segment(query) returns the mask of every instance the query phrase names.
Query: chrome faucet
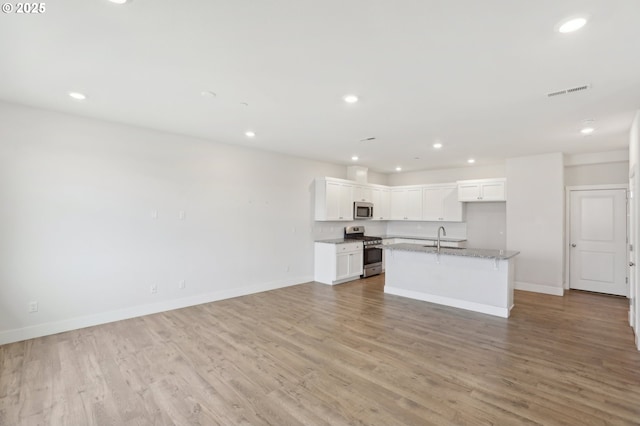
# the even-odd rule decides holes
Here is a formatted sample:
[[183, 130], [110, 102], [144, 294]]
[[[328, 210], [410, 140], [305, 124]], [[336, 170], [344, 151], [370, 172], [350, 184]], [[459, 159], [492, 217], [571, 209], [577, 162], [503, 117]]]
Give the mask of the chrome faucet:
[[446, 231], [444, 227], [442, 226], [441, 225], [438, 229], [437, 238], [437, 251], [440, 252], [441, 244], [441, 236], [440, 232], [442, 229], [442, 233], [445, 237], [446, 235]]

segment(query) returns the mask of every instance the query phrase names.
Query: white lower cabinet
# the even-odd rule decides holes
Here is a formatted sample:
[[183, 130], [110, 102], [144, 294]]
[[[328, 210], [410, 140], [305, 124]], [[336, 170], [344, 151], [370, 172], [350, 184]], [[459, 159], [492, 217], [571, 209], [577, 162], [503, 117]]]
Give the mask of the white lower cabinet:
[[338, 284], [352, 280], [359, 279], [363, 272], [363, 246], [362, 242], [340, 244], [316, 242], [315, 247], [314, 280], [321, 283], [332, 285]]

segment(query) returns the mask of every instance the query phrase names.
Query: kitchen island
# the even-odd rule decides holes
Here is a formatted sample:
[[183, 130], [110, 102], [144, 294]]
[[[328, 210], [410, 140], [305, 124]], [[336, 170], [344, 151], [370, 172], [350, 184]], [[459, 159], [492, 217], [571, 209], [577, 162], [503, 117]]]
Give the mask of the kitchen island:
[[520, 252], [497, 250], [462, 248], [441, 248], [439, 253], [435, 247], [404, 243], [385, 246], [385, 293], [397, 295], [502, 317], [508, 318], [513, 304], [514, 280], [514, 258]]

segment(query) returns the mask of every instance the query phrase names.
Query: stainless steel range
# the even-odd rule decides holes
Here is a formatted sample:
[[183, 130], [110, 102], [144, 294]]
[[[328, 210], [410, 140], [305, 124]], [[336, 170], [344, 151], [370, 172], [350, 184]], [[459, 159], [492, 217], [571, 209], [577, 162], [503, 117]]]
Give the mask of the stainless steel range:
[[350, 226], [344, 228], [344, 238], [352, 240], [363, 241], [363, 273], [360, 277], [367, 277], [380, 274], [382, 271], [382, 254], [383, 256], [382, 240], [380, 237], [364, 236], [365, 230], [364, 226]]

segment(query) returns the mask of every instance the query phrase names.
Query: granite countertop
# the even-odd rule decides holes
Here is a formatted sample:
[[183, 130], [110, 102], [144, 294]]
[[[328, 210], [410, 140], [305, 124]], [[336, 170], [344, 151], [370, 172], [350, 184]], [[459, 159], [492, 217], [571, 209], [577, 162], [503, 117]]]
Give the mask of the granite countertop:
[[[380, 237], [383, 239], [402, 238], [407, 239], [426, 240], [433, 241], [437, 240], [437, 236], [429, 237], [422, 236], [416, 237], [418, 236], [395, 235], [384, 235]], [[440, 239], [441, 241], [454, 242], [464, 242], [468, 240], [464, 238], [451, 238], [442, 236]]]
[[[449, 248], [441, 247], [440, 254], [481, 258], [505, 260], [505, 259], [509, 259], [519, 254], [519, 251], [512, 251], [489, 249], [467, 248]], [[437, 249], [432, 246], [424, 246], [417, 244], [402, 243], [398, 244], [385, 245], [384, 249], [391, 250], [408, 251], [430, 253], [437, 253]]]
[[[372, 235], [382, 239], [401, 238], [419, 240], [432, 241], [436, 241], [438, 237], [419, 237], [411, 236], [389, 235]], [[335, 239], [324, 239], [316, 240], [314, 241], [320, 243], [335, 244], [342, 244], [355, 242], [359, 241], [357, 240], [340, 238]], [[458, 238], [452, 238], [442, 237], [439, 239], [443, 242], [466, 242], [466, 239]]]
[[359, 242], [358, 240], [339, 238], [337, 239], [317, 240], [314, 241], [318, 243], [335, 244], [339, 244], [352, 243]]

